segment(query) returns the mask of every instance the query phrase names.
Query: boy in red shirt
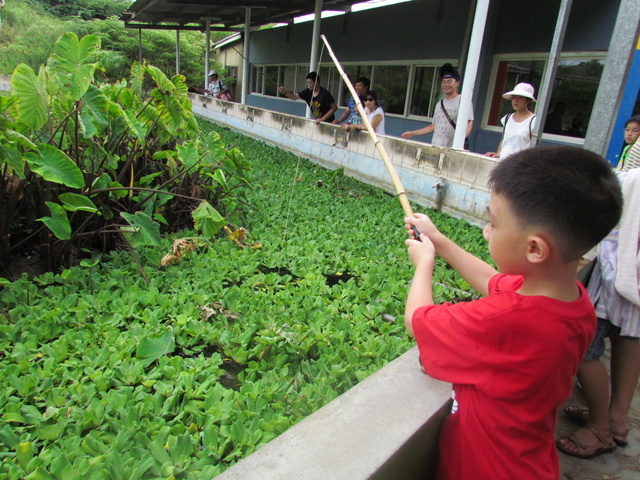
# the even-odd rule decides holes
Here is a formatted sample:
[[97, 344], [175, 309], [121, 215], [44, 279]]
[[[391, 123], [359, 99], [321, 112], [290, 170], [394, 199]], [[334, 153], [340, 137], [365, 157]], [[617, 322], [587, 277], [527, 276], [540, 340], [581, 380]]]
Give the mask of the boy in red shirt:
[[[467, 252], [443, 235], [425, 214], [405, 219], [411, 237], [413, 225], [421, 232], [419, 241], [411, 238], [406, 241], [415, 272], [407, 300], [405, 320], [408, 331], [416, 338], [423, 367], [430, 376], [453, 384], [453, 408], [441, 431], [437, 478], [454, 480], [481, 479], [558, 480], [559, 464], [554, 439], [557, 407], [571, 395], [572, 381], [583, 355], [594, 336], [596, 321], [593, 307], [584, 288], [575, 278], [581, 256], [599, 242], [618, 222], [623, 207], [620, 186], [609, 164], [597, 154], [575, 147], [540, 147], [519, 152], [497, 164], [490, 175], [491, 197], [487, 213], [490, 221], [484, 230], [490, 253], [500, 273], [488, 264]], [[435, 305], [431, 284], [436, 253], [451, 265], [468, 283], [485, 297], [474, 302]]]

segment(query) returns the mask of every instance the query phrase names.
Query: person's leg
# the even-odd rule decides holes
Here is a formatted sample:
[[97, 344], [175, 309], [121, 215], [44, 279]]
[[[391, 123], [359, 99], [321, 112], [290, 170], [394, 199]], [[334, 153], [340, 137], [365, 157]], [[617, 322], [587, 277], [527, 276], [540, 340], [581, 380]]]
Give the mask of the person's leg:
[[589, 420], [587, 425], [589, 426], [604, 438], [609, 437], [610, 432], [609, 413], [609, 377], [604, 366], [600, 360], [591, 360], [584, 358], [580, 365], [577, 376], [589, 410]]
[[[616, 445], [613, 441], [609, 419], [609, 378], [605, 368], [601, 361], [584, 358], [580, 365], [577, 376], [582, 390], [586, 400], [588, 409], [585, 414], [586, 425], [567, 436], [561, 437], [556, 442], [558, 449], [567, 454], [581, 458], [589, 458], [613, 451]], [[579, 412], [581, 407], [574, 406], [564, 409], [574, 409]]]
[[611, 400], [609, 410], [609, 416], [611, 428], [618, 436], [626, 434], [627, 430], [628, 413], [640, 375], [640, 342], [636, 339], [617, 336], [611, 338], [612, 345], [611, 352]]

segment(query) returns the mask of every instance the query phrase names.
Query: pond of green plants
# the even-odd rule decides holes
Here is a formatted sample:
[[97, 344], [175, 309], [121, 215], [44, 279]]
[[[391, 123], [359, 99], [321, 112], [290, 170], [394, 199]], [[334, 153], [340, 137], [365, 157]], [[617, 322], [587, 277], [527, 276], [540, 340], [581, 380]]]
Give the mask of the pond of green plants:
[[[377, 189], [344, 176], [341, 170], [330, 172], [294, 155], [208, 123], [202, 128], [218, 130], [229, 148], [238, 147], [254, 167], [242, 225], [229, 226], [231, 232], [242, 226], [249, 232], [233, 241], [222, 231], [214, 238], [196, 238], [187, 230], [164, 240], [162, 247], [143, 247], [137, 251], [148, 285], [128, 251], [94, 258], [62, 272], [3, 284], [0, 294], [0, 436], [0, 479], [73, 479], [212, 478], [409, 349], [413, 344], [404, 329], [402, 314], [412, 268], [404, 244], [403, 213], [397, 199]], [[441, 229], [475, 253], [487, 257], [480, 229], [435, 211], [434, 219]], [[437, 301], [471, 298], [470, 288], [443, 263], [438, 261], [434, 285]], [[196, 248], [171, 265], [160, 267], [160, 262], [178, 238], [189, 239]]]

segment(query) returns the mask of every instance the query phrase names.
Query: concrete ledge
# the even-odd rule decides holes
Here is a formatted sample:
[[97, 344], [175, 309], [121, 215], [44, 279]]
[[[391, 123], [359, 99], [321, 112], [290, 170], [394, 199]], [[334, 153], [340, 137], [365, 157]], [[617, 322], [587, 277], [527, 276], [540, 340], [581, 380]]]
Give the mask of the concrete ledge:
[[432, 479], [437, 449], [437, 440], [440, 426], [450, 409], [451, 385], [433, 379], [424, 374], [419, 364], [417, 346], [406, 353], [321, 409], [292, 427], [274, 440], [218, 476], [215, 480], [362, 480], [366, 479], [389, 480]]

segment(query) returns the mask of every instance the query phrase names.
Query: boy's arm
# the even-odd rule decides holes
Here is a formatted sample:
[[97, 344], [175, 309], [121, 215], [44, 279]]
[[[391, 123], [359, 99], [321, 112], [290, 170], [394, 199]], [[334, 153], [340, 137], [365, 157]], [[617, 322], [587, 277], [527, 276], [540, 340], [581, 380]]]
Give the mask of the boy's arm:
[[422, 214], [415, 214], [415, 217], [405, 217], [406, 227], [411, 233], [412, 226], [416, 226], [419, 232], [426, 234], [433, 244], [436, 252], [440, 256], [468, 282], [474, 289], [484, 296], [488, 295], [488, 282], [492, 276], [498, 273], [491, 265], [476, 257], [460, 247], [441, 233], [426, 215]]
[[432, 288], [432, 280], [435, 257], [435, 247], [427, 235], [421, 234], [421, 242], [411, 239], [405, 241], [408, 247], [409, 256], [415, 267], [415, 272], [410, 287], [405, 309], [405, 325], [409, 334], [415, 336], [413, 331], [412, 320], [414, 312], [420, 307], [434, 304]]

